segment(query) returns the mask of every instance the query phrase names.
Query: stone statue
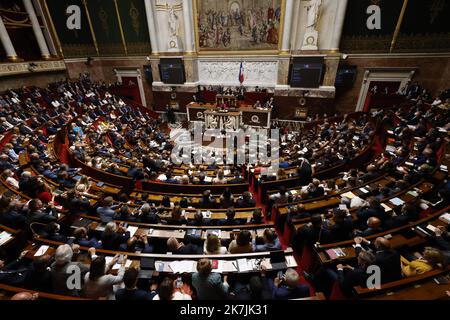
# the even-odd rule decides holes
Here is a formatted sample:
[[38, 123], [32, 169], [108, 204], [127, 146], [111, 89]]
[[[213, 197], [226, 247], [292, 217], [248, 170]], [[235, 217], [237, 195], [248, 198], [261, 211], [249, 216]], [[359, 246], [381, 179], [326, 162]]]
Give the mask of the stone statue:
[[306, 27], [309, 28], [316, 30], [316, 26], [318, 21], [320, 10], [320, 8], [322, 4], [322, 0], [312, 0], [313, 3], [309, 6], [306, 8], [308, 8], [308, 12], [307, 23]]
[[235, 118], [230, 116], [226, 119], [224, 126], [225, 126], [225, 129], [229, 129], [233, 130], [237, 129], [236, 127]]
[[322, 0], [311, 0], [310, 5], [306, 6], [307, 10], [307, 15], [306, 28], [303, 43], [301, 49], [304, 50], [318, 50], [318, 33], [317, 26], [319, 18], [321, 5], [322, 5]]
[[174, 37], [178, 36], [179, 25], [179, 21], [178, 17], [175, 12], [174, 7], [175, 6], [171, 6], [169, 9], [169, 17], [168, 19], [170, 34], [173, 38]]

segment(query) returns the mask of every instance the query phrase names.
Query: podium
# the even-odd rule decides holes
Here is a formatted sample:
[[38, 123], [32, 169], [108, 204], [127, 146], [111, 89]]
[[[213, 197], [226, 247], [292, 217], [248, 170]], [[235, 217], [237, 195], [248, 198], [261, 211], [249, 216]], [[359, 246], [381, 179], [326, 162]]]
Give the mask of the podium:
[[213, 110], [204, 110], [205, 125], [205, 129], [233, 130], [236, 131], [241, 127], [241, 112], [237, 111], [226, 112]]
[[221, 105], [225, 104], [231, 107], [236, 108], [237, 106], [237, 98], [233, 95], [216, 95], [216, 105], [220, 106]]
[[220, 126], [220, 119], [222, 119], [222, 123], [229, 124], [230, 127], [233, 127], [230, 119], [226, 118], [224, 123], [222, 118], [226, 116], [239, 117], [239, 120], [235, 120], [234, 122], [240, 125], [263, 128], [270, 128], [271, 110], [265, 110], [255, 109], [251, 107], [241, 107], [233, 110], [229, 110], [226, 112], [218, 110], [216, 105], [210, 104], [200, 104], [193, 102], [187, 105], [187, 114], [188, 122], [206, 122], [206, 117], [213, 116], [215, 117], [210, 119], [211, 120], [206, 128], [211, 128], [216, 125], [216, 129], [223, 129]]

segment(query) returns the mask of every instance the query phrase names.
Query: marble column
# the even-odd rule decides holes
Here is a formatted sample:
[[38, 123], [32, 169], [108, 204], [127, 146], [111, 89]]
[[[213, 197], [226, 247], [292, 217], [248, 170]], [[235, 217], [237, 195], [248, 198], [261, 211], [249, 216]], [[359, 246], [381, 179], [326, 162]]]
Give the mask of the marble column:
[[325, 62], [326, 68], [323, 83], [322, 85], [325, 86], [330, 87], [334, 87], [336, 76], [339, 65], [340, 60], [340, 56], [336, 54], [332, 55], [330, 55], [325, 58]]
[[183, 11], [184, 29], [184, 33], [185, 37], [184, 42], [185, 42], [184, 51], [187, 53], [191, 53], [194, 51], [193, 40], [192, 36], [194, 32], [191, 16], [192, 6], [192, 1], [190, 0], [183, 0], [182, 4], [183, 6]]
[[147, 21], [149, 32], [151, 44], [153, 54], [158, 54], [159, 52], [158, 39], [156, 33], [156, 28], [155, 23], [156, 17], [152, 4], [152, 0], [144, 0], [146, 12]]
[[51, 58], [50, 57], [49, 49], [48, 48], [38, 20], [32, 3], [31, 0], [23, 0], [24, 7], [28, 14], [32, 25], [33, 31], [35, 35], [41, 54], [42, 58], [47, 59]]
[[8, 60], [13, 61], [19, 60], [6, 28], [4, 24], [3, 20], [0, 16], [0, 40], [3, 46], [7, 56]]
[[43, 33], [47, 44], [51, 55], [55, 57], [58, 57], [58, 50], [51, 35], [50, 31], [50, 27], [48, 19], [45, 18], [45, 15], [44, 10], [39, 0], [33, 0], [33, 4], [36, 12], [38, 16], [41, 16], [43, 21], [44, 27]]
[[281, 51], [285, 53], [290, 51], [291, 47], [290, 41], [291, 35], [291, 30], [292, 20], [294, 8], [294, 0], [286, 0], [286, 3], [284, 17], [284, 22], [282, 40]]
[[346, 12], [346, 11], [348, 0], [339, 0], [336, 4], [335, 20], [333, 29], [334, 31], [332, 35], [331, 47], [330, 49], [334, 51], [339, 51], [339, 46], [343, 29]]

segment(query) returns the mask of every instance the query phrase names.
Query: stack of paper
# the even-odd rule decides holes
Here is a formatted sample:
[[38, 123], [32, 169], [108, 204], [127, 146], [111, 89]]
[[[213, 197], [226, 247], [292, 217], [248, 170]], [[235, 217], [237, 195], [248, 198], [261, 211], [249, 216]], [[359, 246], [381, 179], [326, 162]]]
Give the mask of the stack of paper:
[[12, 235], [9, 233], [5, 231], [4, 231], [0, 233], [0, 246], [7, 242], [8, 240], [12, 238]]
[[364, 193], [367, 194], [365, 193], [369, 193], [369, 191], [368, 190], [364, 188], [360, 188], [359, 190]]
[[388, 201], [391, 203], [396, 206], [400, 206], [404, 204], [404, 201], [397, 197], [395, 198], [394, 198]]
[[39, 256], [43, 256], [49, 248], [50, 247], [46, 245], [42, 245], [37, 251], [34, 256], [39, 257]]
[[204, 178], [205, 183], [206, 182], [212, 182], [213, 179], [211, 177], [207, 176]]
[[130, 232], [130, 237], [133, 237], [137, 231], [138, 229], [138, 227], [134, 226], [128, 226], [127, 229], [128, 232]]
[[295, 256], [289, 255], [288, 255], [284, 258], [286, 258], [287, 266], [290, 267], [296, 267], [297, 265], [296, 261], [294, 257]]
[[169, 266], [173, 273], [177, 274], [178, 272], [179, 274], [186, 273], [191, 273], [196, 271], [195, 269], [195, 265], [194, 261], [190, 260], [184, 260], [182, 261], [173, 261], [169, 263]]
[[247, 272], [252, 270], [251, 266], [249, 264], [247, 259], [245, 258], [241, 259], [237, 259], [237, 265], [239, 272]]
[[202, 215], [204, 219], [205, 218], [207, 219], [211, 217], [211, 212], [209, 211], [202, 211]]

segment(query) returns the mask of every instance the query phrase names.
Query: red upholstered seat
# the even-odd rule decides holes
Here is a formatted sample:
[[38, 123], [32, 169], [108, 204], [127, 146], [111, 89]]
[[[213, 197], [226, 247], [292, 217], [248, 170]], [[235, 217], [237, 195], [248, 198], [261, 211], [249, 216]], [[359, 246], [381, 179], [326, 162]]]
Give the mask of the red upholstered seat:
[[344, 294], [342, 292], [341, 287], [339, 281], [335, 281], [330, 295], [329, 300], [344, 300], [345, 298]]
[[314, 265], [314, 260], [313, 249], [309, 246], [304, 246], [299, 266], [303, 271], [310, 272], [312, 269]]

